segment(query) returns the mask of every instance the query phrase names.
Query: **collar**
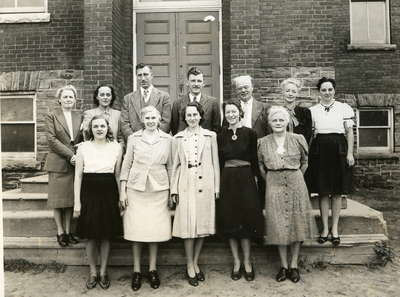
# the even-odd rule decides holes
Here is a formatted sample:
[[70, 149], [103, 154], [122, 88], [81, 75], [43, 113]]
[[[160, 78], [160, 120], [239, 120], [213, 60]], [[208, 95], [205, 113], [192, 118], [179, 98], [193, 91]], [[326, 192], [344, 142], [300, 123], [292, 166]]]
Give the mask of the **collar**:
[[[189, 98], [191, 103], [192, 102], [194, 97], [195, 97], [195, 95], [194, 95], [191, 93], [189, 93]], [[198, 101], [199, 103], [202, 96], [201, 92], [200, 94], [196, 96], [196, 99], [197, 103]]]
[[[150, 95], [153, 89], [153, 85], [152, 85], [147, 89], [148, 91], [148, 95]], [[142, 96], [144, 96], [144, 88], [140, 87], [140, 91]]]
[[252, 105], [253, 101], [253, 97], [251, 97], [247, 102], [241, 101], [243, 100], [240, 101], [243, 107], [244, 104], [244, 106], [248, 106]]
[[[129, 137], [142, 137], [143, 135], [143, 133], [144, 129], [140, 129], [142, 130], [139, 130], [130, 135]], [[170, 138], [172, 137], [168, 134], [159, 129], [158, 130], [158, 134], [160, 138]]]
[[[200, 134], [198, 135], [207, 136], [212, 136], [214, 132], [207, 129], [205, 129], [201, 127], [199, 127], [198, 133]], [[173, 137], [178, 138], [182, 138], [186, 136], [186, 129], [184, 130], [179, 132]]]

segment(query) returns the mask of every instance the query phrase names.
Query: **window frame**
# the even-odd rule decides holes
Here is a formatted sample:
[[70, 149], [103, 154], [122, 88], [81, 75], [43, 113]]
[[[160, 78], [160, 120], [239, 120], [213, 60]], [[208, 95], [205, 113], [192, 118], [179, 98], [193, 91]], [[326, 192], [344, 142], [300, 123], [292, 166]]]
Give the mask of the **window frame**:
[[32, 161], [36, 160], [37, 152], [37, 97], [35, 93], [29, 92], [19, 92], [17, 93], [0, 93], [0, 101], [4, 98], [23, 98], [27, 98], [32, 99], [33, 108], [32, 109], [33, 115], [32, 120], [28, 121], [3, 121], [0, 117], [0, 125], [5, 124], [33, 124], [34, 130], [33, 141], [34, 139], [34, 151], [30, 152], [1, 152], [1, 160], [22, 160], [20, 161], [28, 160], [32, 160]]
[[[48, 0], [44, 0], [43, 8], [35, 7], [17, 7], [17, 6], [13, 8], [0, 8], [0, 14], [4, 14], [23, 13], [47, 13], [48, 11]], [[15, 5], [17, 5], [18, 0], [14, 0]]]
[[[357, 123], [356, 127], [357, 137], [357, 153], [393, 153], [394, 149], [394, 143], [393, 139], [394, 135], [394, 111], [393, 107], [360, 107], [356, 109], [357, 117]], [[387, 136], [388, 142], [386, 147], [360, 147], [360, 130], [365, 129], [363, 128], [370, 129], [387, 129]], [[361, 120], [360, 111], [387, 111], [388, 119], [388, 126], [360, 126]]]
[[[391, 44], [390, 25], [390, 0], [349, 0], [350, 26], [350, 45], [353, 46], [361, 46], [366, 45], [364, 46], [378, 45], [382, 46], [389, 45]], [[386, 30], [385, 42], [381, 43], [382, 42], [376, 42], [370, 41], [364, 42], [356, 41], [358, 42], [353, 41], [353, 28], [352, 11], [353, 7], [352, 6], [352, 2], [384, 2], [385, 4], [385, 32]]]

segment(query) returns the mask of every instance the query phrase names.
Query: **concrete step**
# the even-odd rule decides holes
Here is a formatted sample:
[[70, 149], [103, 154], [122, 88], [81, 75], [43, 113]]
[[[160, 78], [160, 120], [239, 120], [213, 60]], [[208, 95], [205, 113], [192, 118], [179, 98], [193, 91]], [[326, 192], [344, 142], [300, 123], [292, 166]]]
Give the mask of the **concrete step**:
[[10, 210], [15, 211], [41, 210], [47, 210], [47, 200], [48, 196], [47, 193], [25, 193], [20, 189], [14, 189], [16, 190], [7, 191], [2, 193], [3, 210], [6, 211]]
[[20, 180], [21, 184], [21, 191], [24, 193], [48, 193], [48, 176], [46, 173], [45, 175], [35, 176], [36, 177], [25, 178]]
[[[48, 263], [54, 261], [70, 265], [87, 265], [84, 241], [76, 245], [70, 247], [62, 248], [57, 244], [55, 237], [4, 237], [4, 256], [6, 260], [11, 259], [24, 259], [36, 263]], [[342, 235], [342, 245], [334, 248], [331, 243], [319, 244], [314, 240], [305, 241], [301, 250], [301, 260], [305, 263], [309, 263], [324, 262], [334, 264], [367, 264], [375, 254], [373, 250], [375, 242], [387, 241], [387, 237], [382, 234], [361, 234], [357, 235]], [[206, 239], [200, 259], [200, 264], [232, 264], [232, 259], [228, 243], [214, 240]], [[185, 265], [185, 258], [182, 240], [175, 239], [174, 240], [160, 244], [158, 260], [159, 265]], [[132, 254], [130, 242], [124, 241], [113, 242], [109, 261], [110, 265], [119, 266], [127, 266], [132, 265]], [[276, 247], [259, 245], [253, 245], [252, 252], [253, 262], [258, 264], [267, 264], [279, 260]], [[147, 247], [143, 256], [142, 263], [147, 263]]]
[[[53, 210], [7, 210], [3, 212], [3, 228], [4, 236], [19, 237], [53, 237], [56, 233], [56, 229], [53, 217]], [[370, 208], [367, 206], [352, 200], [348, 198], [348, 208], [342, 211], [339, 229], [339, 233], [344, 235], [359, 234], [387, 234], [387, 228], [382, 213]], [[320, 226], [319, 210], [313, 210], [313, 214], [316, 218]], [[73, 221], [73, 229], [76, 222], [76, 217]]]

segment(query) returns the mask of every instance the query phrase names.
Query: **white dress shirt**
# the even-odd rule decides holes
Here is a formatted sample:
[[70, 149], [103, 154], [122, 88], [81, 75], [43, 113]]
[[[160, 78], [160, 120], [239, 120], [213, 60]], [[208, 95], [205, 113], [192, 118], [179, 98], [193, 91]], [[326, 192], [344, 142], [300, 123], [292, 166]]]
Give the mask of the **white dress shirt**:
[[200, 102], [201, 96], [201, 92], [198, 96], [197, 94], [196, 96], [191, 93], [189, 93], [190, 102], [193, 102], [195, 97], [196, 99], [196, 100], [199, 104]]
[[253, 98], [252, 98], [247, 101], [248, 102], [241, 101], [241, 106], [243, 110], [244, 114], [244, 116], [241, 122], [243, 126], [250, 128], [252, 128], [252, 112]]
[[141, 94], [144, 101], [145, 102], [147, 103], [149, 100], [151, 92], [153, 88], [152, 84], [149, 88], [145, 89], [144, 88], [140, 88], [141, 90]]
[[71, 139], [72, 142], [74, 139], [73, 131], [72, 120], [72, 116], [71, 111], [65, 111], [63, 110], [64, 117], [65, 117], [68, 129]]

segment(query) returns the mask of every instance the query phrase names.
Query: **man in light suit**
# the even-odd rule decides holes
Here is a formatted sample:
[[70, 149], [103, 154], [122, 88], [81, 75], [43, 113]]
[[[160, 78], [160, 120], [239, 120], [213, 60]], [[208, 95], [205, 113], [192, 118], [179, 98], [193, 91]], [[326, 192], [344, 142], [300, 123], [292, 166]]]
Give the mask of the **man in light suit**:
[[171, 131], [173, 135], [185, 129], [187, 125], [182, 116], [182, 111], [189, 102], [196, 101], [200, 103], [204, 111], [203, 121], [201, 123], [201, 127], [215, 132], [219, 131], [221, 125], [220, 102], [215, 98], [202, 93], [202, 90], [204, 86], [204, 79], [203, 74], [196, 66], [189, 69], [187, 76], [189, 93], [180, 98], [173, 103], [171, 119]]
[[253, 129], [257, 134], [257, 138], [261, 138], [270, 133], [268, 122], [268, 111], [270, 106], [268, 104], [255, 100], [253, 96], [253, 86], [252, 79], [249, 75], [245, 75], [234, 78], [232, 82], [236, 92], [238, 98], [241, 102], [241, 105], [244, 112], [244, 116], [242, 120], [242, 125]]
[[136, 73], [138, 89], [134, 92], [128, 94], [124, 96], [121, 109], [121, 129], [125, 139], [135, 132], [143, 128], [143, 126], [140, 115], [141, 109], [149, 105], [153, 105], [161, 114], [160, 129], [168, 134], [170, 130], [171, 108], [171, 104], [169, 94], [154, 87], [152, 83], [153, 78], [152, 67], [141, 63], [136, 66]]

